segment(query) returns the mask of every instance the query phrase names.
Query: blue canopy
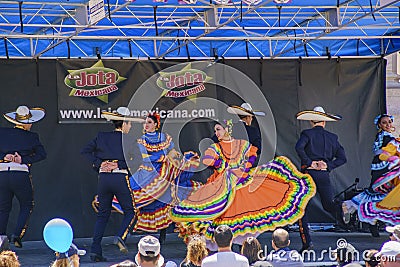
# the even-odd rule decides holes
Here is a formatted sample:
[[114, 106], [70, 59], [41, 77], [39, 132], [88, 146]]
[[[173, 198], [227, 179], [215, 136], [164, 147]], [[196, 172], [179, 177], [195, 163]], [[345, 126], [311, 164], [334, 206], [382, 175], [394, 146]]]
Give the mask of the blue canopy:
[[[0, 1], [0, 36], [4, 41], [0, 48], [0, 57], [57, 58], [97, 57], [108, 58], [202, 58], [224, 57], [229, 58], [266, 58], [340, 56], [365, 57], [386, 55], [400, 50], [399, 24], [400, 0], [293, 0], [287, 4], [285, 0], [230, 0], [138, 0], [134, 1], [116, 0], [97, 0], [98, 4], [89, 6], [89, 1], [85, 0], [39, 0], [22, 1]], [[98, 12], [98, 22], [89, 16], [94, 12]]]

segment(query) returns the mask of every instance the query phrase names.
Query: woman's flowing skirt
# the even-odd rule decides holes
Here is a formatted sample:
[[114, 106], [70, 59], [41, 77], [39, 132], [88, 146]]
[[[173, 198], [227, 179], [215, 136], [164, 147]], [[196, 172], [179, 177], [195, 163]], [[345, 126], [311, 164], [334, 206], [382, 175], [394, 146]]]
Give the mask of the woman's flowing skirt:
[[171, 217], [173, 221], [178, 222], [180, 236], [185, 237], [195, 232], [203, 234], [210, 241], [216, 228], [223, 224], [230, 226], [232, 230], [235, 243], [241, 244], [247, 236], [256, 236], [263, 232], [275, 229], [298, 221], [304, 214], [307, 203], [315, 195], [316, 187], [311, 177], [298, 171], [288, 158], [279, 157], [266, 164], [253, 169], [248, 176], [241, 177], [236, 170], [228, 170], [220, 174], [218, 178], [196, 190], [187, 198], [171, 209]]

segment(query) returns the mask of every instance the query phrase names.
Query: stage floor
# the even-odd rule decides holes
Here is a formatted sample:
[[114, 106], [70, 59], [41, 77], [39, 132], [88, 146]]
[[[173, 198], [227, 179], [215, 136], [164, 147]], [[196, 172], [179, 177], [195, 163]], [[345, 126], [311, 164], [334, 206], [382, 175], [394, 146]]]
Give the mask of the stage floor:
[[[381, 232], [379, 238], [374, 238], [368, 233], [350, 232], [341, 233], [335, 232], [312, 232], [312, 236], [315, 254], [312, 253], [304, 255], [306, 266], [332, 266], [334, 260], [329, 252], [337, 247], [336, 245], [339, 239], [341, 243], [346, 242], [350, 243], [359, 251], [359, 259], [362, 260], [362, 252], [368, 249], [380, 249], [381, 245], [388, 240], [389, 235], [385, 232]], [[129, 254], [121, 254], [115, 245], [112, 245], [112, 237], [105, 237], [103, 240], [103, 254], [108, 260], [108, 262], [96, 263], [91, 262], [89, 256], [89, 251], [91, 239], [87, 238], [79, 239], [75, 239], [74, 242], [79, 248], [87, 250], [87, 254], [81, 257], [81, 266], [86, 267], [90, 266], [103, 267], [129, 259], [133, 260], [134, 256], [137, 252], [137, 245], [138, 241], [144, 234], [142, 235], [133, 235], [128, 237], [127, 244], [129, 250]], [[48, 267], [55, 258], [54, 254], [46, 245], [43, 241], [28, 241], [23, 243], [23, 248], [19, 249], [11, 247], [17, 254], [22, 266], [39, 266]], [[185, 256], [186, 252], [186, 247], [180, 238], [178, 238], [176, 233], [171, 233], [167, 235], [166, 244], [162, 245], [161, 252], [165, 259], [175, 261], [178, 266]], [[299, 232], [290, 232], [291, 246], [292, 249], [300, 249], [301, 243]], [[269, 252], [271, 249], [271, 233], [264, 233], [258, 238], [262, 245], [267, 247]]]

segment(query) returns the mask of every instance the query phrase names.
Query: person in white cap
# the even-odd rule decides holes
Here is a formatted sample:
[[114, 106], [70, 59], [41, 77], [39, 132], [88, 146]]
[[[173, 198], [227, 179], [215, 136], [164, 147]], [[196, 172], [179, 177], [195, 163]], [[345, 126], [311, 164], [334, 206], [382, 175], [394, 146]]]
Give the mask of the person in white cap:
[[[93, 168], [99, 173], [98, 188], [98, 199], [99, 205], [91, 249], [90, 259], [95, 262], [108, 261], [102, 254], [101, 241], [109, 218], [111, 213], [112, 201], [115, 194], [122, 209], [124, 216], [121, 225], [117, 234], [114, 238], [114, 244], [118, 246], [121, 252], [127, 253], [128, 251], [125, 240], [129, 232], [133, 225], [135, 215], [133, 202], [133, 198], [128, 178], [130, 174], [124, 153], [122, 140], [124, 134], [128, 134], [131, 128], [131, 121], [143, 122], [143, 119], [132, 117], [128, 108], [124, 107], [120, 107], [114, 112], [101, 112], [104, 118], [113, 122], [115, 129], [111, 132], [99, 132], [96, 137], [83, 148], [81, 152], [92, 164]], [[136, 153], [132, 152], [132, 160], [137, 162], [141, 158], [138, 150]], [[132, 139], [131, 149], [136, 148]]]
[[380, 257], [380, 263], [382, 267], [399, 267], [400, 265], [400, 242], [394, 241], [389, 241], [385, 243], [384, 243], [379, 253], [377, 253], [377, 256]]
[[138, 267], [177, 267], [176, 263], [169, 261], [165, 263], [164, 258], [160, 253], [161, 249], [160, 243], [158, 239], [152, 236], [148, 235], [140, 239], [138, 246], [138, 252], [135, 257], [135, 261]]
[[16, 226], [10, 240], [16, 247], [21, 248], [23, 244], [21, 240], [26, 232], [28, 220], [32, 212], [34, 202], [33, 197], [33, 190], [30, 175], [30, 171], [32, 164], [40, 161], [46, 159], [46, 151], [41, 143], [37, 133], [30, 132], [32, 124], [41, 120], [45, 115], [45, 110], [41, 108], [29, 108], [26, 106], [19, 106], [16, 111], [4, 114], [4, 118], [16, 125], [14, 128], [0, 128], [0, 224], [0, 236], [5, 236], [10, 212], [12, 208], [12, 201], [14, 196], [18, 199], [20, 208]]
[[[341, 144], [339, 143], [337, 135], [324, 129], [327, 121], [337, 121], [342, 118], [338, 115], [326, 113], [322, 107], [318, 106], [311, 111], [305, 111], [299, 112], [296, 116], [298, 120], [309, 120], [313, 128], [302, 131], [295, 147], [297, 153], [301, 160], [301, 168], [302, 172], [307, 173], [311, 175], [317, 187], [317, 192], [319, 193], [324, 210], [331, 213], [335, 217], [341, 213], [341, 205], [334, 201], [333, 189], [330, 180], [329, 173], [334, 169], [346, 163], [346, 159], [345, 152]], [[303, 244], [301, 250], [305, 250], [312, 247], [311, 239], [308, 228], [307, 217], [307, 211], [302, 220], [299, 220], [299, 229]]]
[[385, 230], [389, 233], [390, 233], [390, 239], [391, 241], [395, 241], [400, 242], [400, 225], [397, 225], [393, 226], [386, 226]]

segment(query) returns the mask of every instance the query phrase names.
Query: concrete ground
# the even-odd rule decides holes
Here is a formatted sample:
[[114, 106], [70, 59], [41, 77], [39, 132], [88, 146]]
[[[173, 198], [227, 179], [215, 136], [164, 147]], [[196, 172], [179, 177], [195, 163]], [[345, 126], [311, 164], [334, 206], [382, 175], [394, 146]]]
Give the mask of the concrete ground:
[[[381, 231], [381, 236], [377, 238], [373, 238], [369, 233], [353, 232], [344, 232], [312, 231], [312, 237], [315, 250], [311, 253], [303, 255], [307, 266], [331, 266], [335, 263], [331, 255], [330, 251], [336, 248], [338, 242], [342, 244], [346, 242], [350, 243], [355, 247], [359, 253], [359, 259], [362, 260], [362, 252], [368, 249], [380, 249], [381, 245], [388, 240], [388, 234]], [[140, 238], [146, 234], [136, 234], [128, 237], [126, 242], [129, 249], [129, 254], [121, 254], [117, 247], [113, 245], [111, 236], [103, 238], [103, 256], [107, 258], [109, 262], [94, 263], [90, 261], [89, 251], [91, 239], [87, 238], [81, 239], [75, 239], [74, 242], [79, 248], [87, 250], [87, 255], [81, 257], [81, 267], [87, 267], [91, 266], [100, 267], [105, 267], [129, 259], [133, 260], [137, 250], [137, 244]], [[19, 249], [11, 247], [17, 254], [22, 266], [31, 266], [40, 267], [49, 266], [55, 258], [54, 254], [43, 241], [31, 241], [23, 243], [23, 248]], [[186, 246], [176, 233], [169, 233], [166, 240], [166, 244], [162, 246], [161, 253], [166, 260], [174, 261], [178, 266], [185, 256], [186, 252]], [[290, 231], [291, 249], [298, 249], [302, 246], [298, 231]], [[271, 251], [271, 233], [263, 233], [258, 239], [263, 246], [265, 250]], [[236, 246], [235, 250], [239, 249]]]

